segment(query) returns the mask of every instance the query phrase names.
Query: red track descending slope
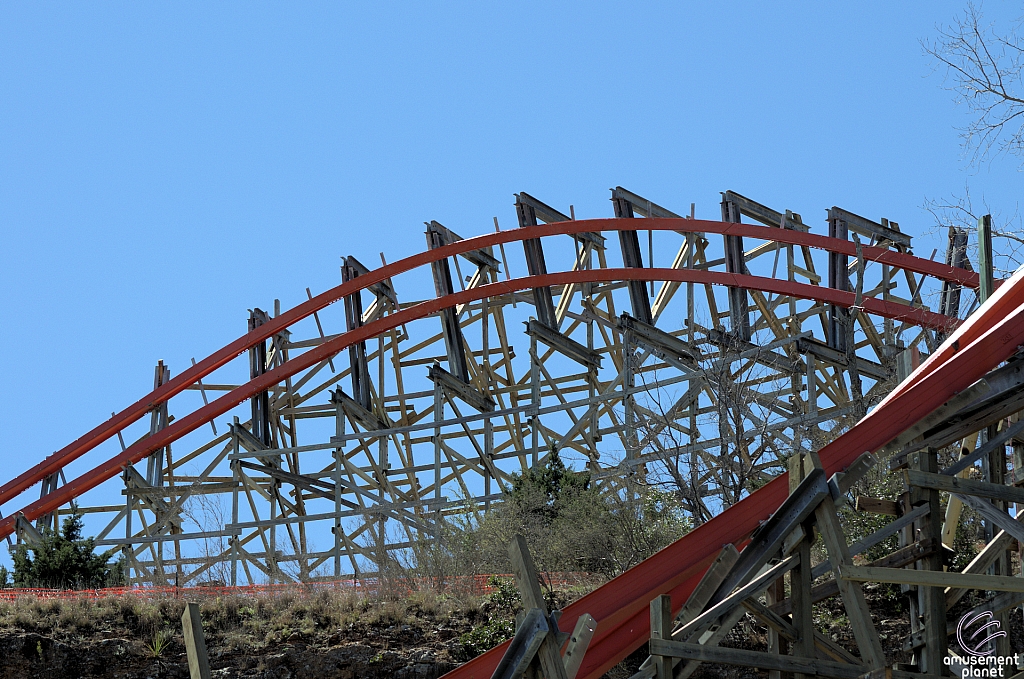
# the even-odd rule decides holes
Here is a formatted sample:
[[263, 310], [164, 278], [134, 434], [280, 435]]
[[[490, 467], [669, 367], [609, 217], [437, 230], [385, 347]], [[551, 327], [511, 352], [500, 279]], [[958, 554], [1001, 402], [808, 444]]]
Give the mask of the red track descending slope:
[[[555, 223], [515, 229], [466, 239], [394, 262], [320, 294], [272, 319], [212, 354], [33, 467], [0, 487], [0, 506], [87, 453], [174, 396], [185, 390], [252, 347], [346, 296], [421, 266], [466, 252], [520, 240], [588, 232], [644, 230], [734, 235], [820, 249], [857, 257], [856, 245], [850, 241], [797, 231], [772, 227], [675, 218], [647, 218], [643, 219], [597, 219]], [[863, 246], [860, 251], [866, 261], [883, 263], [973, 288], [978, 288], [978, 274], [879, 247]], [[937, 315], [918, 310], [916, 316], [901, 305], [889, 303], [887, 313], [878, 308], [870, 311], [892, 318], [907, 318], [930, 327], [939, 327], [947, 322]], [[804, 284], [799, 293], [789, 289], [784, 293], [851, 306], [852, 294]], [[652, 279], [719, 283], [766, 290], [757, 280], [729, 280], [658, 278]], [[650, 276], [656, 269], [630, 270], [621, 280]], [[543, 285], [571, 282], [567, 277]], [[841, 298], [817, 297], [834, 293]], [[443, 307], [456, 304], [449, 300]], [[671, 270], [676, 276], [684, 272]], [[686, 272], [691, 274], [712, 272]]]
[[[562, 631], [572, 631], [580, 614], [589, 613], [597, 620], [597, 629], [578, 674], [579, 679], [596, 679], [649, 639], [649, 602], [660, 594], [672, 595], [673, 614], [677, 614], [702, 575], [726, 543], [739, 544], [780, 506], [788, 494], [788, 480], [783, 475], [647, 560], [564, 609], [560, 623]], [[876, 451], [1024, 346], [1024, 272], [1019, 272], [998, 290], [996, 294], [964, 324], [920, 368], [848, 432], [818, 452], [828, 475], [842, 470], [865, 451]], [[506, 642], [444, 676], [448, 679], [485, 679], [491, 676], [506, 647]]]

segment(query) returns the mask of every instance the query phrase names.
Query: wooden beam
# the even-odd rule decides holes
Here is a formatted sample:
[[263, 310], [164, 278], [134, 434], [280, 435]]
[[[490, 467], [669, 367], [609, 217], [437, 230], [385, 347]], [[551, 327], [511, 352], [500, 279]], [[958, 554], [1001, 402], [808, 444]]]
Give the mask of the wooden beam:
[[754, 579], [750, 582], [683, 626], [672, 635], [676, 638], [684, 639], [721, 619], [738, 606], [748, 597], [759, 593], [768, 587], [771, 582], [784, 574], [798, 562], [797, 557], [791, 556], [783, 560]]
[[[944, 661], [948, 654], [947, 637], [945, 633], [946, 609], [943, 589], [934, 587], [922, 587], [917, 590], [918, 611], [924, 644], [923, 649], [916, 649], [914, 657], [921, 671], [941, 675], [944, 671]], [[915, 526], [922, 539], [937, 547], [941, 540], [942, 526], [939, 492], [934, 488], [916, 493], [921, 497], [913, 504], [929, 506], [929, 515]], [[910, 455], [908, 474], [933, 476], [938, 472], [938, 455], [930, 449]], [[919, 569], [936, 572], [942, 572], [943, 560], [941, 552], [933, 550], [932, 554], [922, 559], [917, 565]], [[909, 497], [914, 498], [913, 491]]]
[[[746, 614], [746, 607], [737, 605], [734, 609], [721, 618], [717, 627], [708, 630], [699, 635], [698, 640], [699, 644], [706, 648], [717, 647], [735, 626]], [[673, 659], [673, 662], [681, 662], [682, 666], [674, 670], [674, 679], [687, 679], [700, 668], [701, 661], [697, 660], [682, 661], [681, 659]]]
[[872, 468], [878, 464], [878, 458], [870, 452], [863, 453], [844, 470], [833, 475], [830, 481], [830, 491], [834, 483], [833, 499], [838, 502], [840, 497], [849, 493], [855, 483], [864, 477]]
[[522, 679], [533, 663], [540, 647], [549, 632], [549, 627], [545, 609], [532, 608], [520, 613], [516, 620], [516, 632], [509, 646], [493, 674], [491, 679]]
[[577, 623], [572, 633], [563, 658], [563, 662], [565, 669], [566, 679], [575, 679], [583, 660], [585, 653], [596, 630], [597, 623], [590, 614], [583, 614], [578, 618]]
[[893, 679], [893, 671], [891, 667], [887, 667], [869, 671], [862, 676], [861, 679]]
[[966, 478], [935, 473], [930, 473], [909, 469], [904, 471], [905, 482], [910, 486], [914, 486], [942, 491], [1005, 501], [1024, 505], [1024, 488], [1020, 488]]
[[[1000, 531], [985, 547], [961, 572], [966, 573], [981, 573], [988, 570], [991, 565], [1008, 546], [1012, 537], [1004, 531]], [[947, 608], [951, 608], [970, 588], [952, 586], [946, 589], [946, 602]], [[1016, 516], [1018, 522], [1024, 517], [1024, 510], [1020, 510]]]
[[[885, 655], [880, 643], [877, 632], [872, 622], [862, 588], [848, 581], [840, 579], [837, 584], [861, 654], [869, 669], [877, 669], [885, 666]], [[826, 496], [816, 510], [817, 526], [823, 538], [833, 565], [840, 574], [852, 561], [842, 528], [839, 523], [837, 511], [830, 495]]]
[[[914, 509], [866, 537], [849, 546], [851, 555], [861, 554], [868, 549], [877, 545], [897, 532], [928, 513], [928, 506], [922, 506]], [[830, 561], [825, 561], [815, 566], [812, 572], [812, 577], [817, 578], [832, 569]]]
[[[546, 604], [540, 586], [536, 569], [523, 536], [517, 534], [510, 543], [508, 551], [513, 566], [513, 570], [525, 609], [538, 608], [546, 612]], [[567, 679], [564, 665], [561, 658], [559, 645], [550, 633], [544, 639], [537, 654], [547, 679]]]
[[778, 552], [787, 536], [806, 519], [826, 500], [832, 505], [824, 470], [816, 468], [811, 470], [779, 508], [752, 533], [750, 541], [741, 554], [735, 566], [710, 599], [709, 604], [715, 605], [728, 597], [730, 592], [748, 580]]
[[973, 496], [958, 493], [954, 494], [960, 501], [969, 506], [984, 518], [1022, 543], [1024, 543], [1024, 525], [1008, 514], [991, 503]]
[[728, 574], [739, 558], [739, 552], [733, 544], [728, 544], [723, 549], [698, 583], [678, 615], [677, 620], [683, 624], [687, 624], [700, 614], [714, 593]]
[[[673, 618], [671, 612], [671, 597], [667, 595], [662, 595], [652, 600], [650, 605], [651, 625], [651, 639], [671, 639], [672, 635]], [[667, 656], [654, 655], [652, 651], [657, 679], [672, 679], [672, 658]]]
[[801, 657], [774, 655], [755, 651], [707, 646], [693, 643], [656, 639], [652, 639], [650, 643], [652, 653], [663, 656], [674, 657], [702, 662], [736, 665], [761, 669], [833, 677], [840, 679], [857, 679], [867, 671], [863, 665], [846, 664]]
[[[794, 553], [799, 561], [789, 574], [792, 606], [792, 619], [796, 636], [791, 649], [792, 655], [811, 658], [815, 657], [813, 612], [810, 594], [813, 578], [811, 574], [811, 545], [813, 541], [813, 531], [808, 523], [803, 530], [805, 537], [795, 546]], [[801, 453], [790, 458], [788, 464], [791, 477], [801, 473], [797, 469], [802, 469], [805, 476], [814, 469], [813, 460], [808, 456]], [[804, 674], [796, 673], [793, 679], [804, 679]]]
[[[907, 546], [868, 564], [873, 567], [900, 568], [907, 566], [923, 558], [941, 551], [941, 545], [937, 539], [928, 539]], [[831, 579], [810, 589], [812, 604], [840, 594], [839, 585], [835, 579]], [[773, 613], [784, 616], [792, 613], [792, 599], [787, 599], [768, 607]]]
[[[735, 564], [739, 557], [739, 552], [733, 544], [729, 544], [724, 547], [693, 590], [675, 620], [685, 625], [701, 614], [711, 597]], [[655, 675], [656, 665], [654, 656], [649, 656], [641, 665], [638, 673], [630, 679], [652, 679]], [[673, 664], [678, 664], [678, 658]]]
[[949, 587], [984, 590], [1015, 592], [1024, 592], [1024, 578], [1017, 577], [970, 574], [965, 573], [887, 568], [879, 568], [867, 566], [849, 566], [840, 570], [840, 580], [854, 582], [874, 582], [904, 584], [931, 587]]
[[206, 645], [201, 620], [199, 603], [187, 602], [182, 617], [183, 634], [186, 648], [190, 679], [211, 679], [211, 671], [209, 665]]
[[855, 508], [857, 512], [867, 512], [892, 516], [897, 517], [900, 515], [899, 506], [897, 502], [889, 500], [873, 498], [859, 495], [856, 499]]
[[886, 445], [877, 453], [879, 457], [897, 453], [890, 461], [890, 469], [895, 469], [905, 464], [907, 451], [899, 452], [906, 446], [929, 430], [937, 426], [954, 415], [961, 409], [987, 394], [991, 389], [985, 379], [981, 379], [955, 396], [928, 415], [920, 420]]
[[991, 215], [987, 214], [978, 218], [978, 252], [980, 283], [978, 293], [979, 301], [983, 303], [993, 294], [994, 286], [992, 240], [992, 226]]
[[[683, 642], [659, 640], [651, 644], [660, 654], [701, 661], [750, 667], [767, 670], [776, 670], [786, 672], [795, 672], [839, 679], [860, 679], [869, 673], [863, 665], [831, 662], [822, 660], [797, 658], [789, 656], [775, 656], [760, 652], [737, 649], [713, 647]], [[871, 678], [890, 677], [894, 679], [942, 679], [940, 675], [925, 674], [888, 668], [877, 668]], [[636, 675], [630, 679], [636, 679]]]

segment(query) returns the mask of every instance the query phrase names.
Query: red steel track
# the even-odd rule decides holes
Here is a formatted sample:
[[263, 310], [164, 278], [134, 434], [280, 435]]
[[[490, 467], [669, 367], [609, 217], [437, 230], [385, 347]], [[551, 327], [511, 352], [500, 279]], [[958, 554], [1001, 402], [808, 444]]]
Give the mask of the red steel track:
[[[671, 594], [673, 614], [677, 614], [711, 562], [726, 543], [741, 545], [755, 528], [781, 505], [788, 495], [788, 480], [784, 474], [663, 550], [565, 608], [559, 624], [562, 630], [571, 632], [581, 614], [588, 613], [597, 620], [597, 629], [578, 674], [578, 679], [597, 679], [649, 639], [649, 602], [661, 594]], [[952, 335], [933, 356], [854, 427], [818, 452], [828, 475], [843, 470], [863, 452], [877, 450], [1018, 351], [1024, 343], [1024, 274], [1018, 274], [1000, 288], [995, 296]], [[490, 677], [507, 646], [506, 642], [445, 675], [445, 679], [485, 679]]]
[[[346, 296], [395, 277], [405, 271], [466, 252], [517, 241], [554, 236], [569, 236], [587, 231], [658, 230], [739, 236], [857, 256], [856, 246], [851, 242], [789, 229], [693, 219], [648, 218], [644, 219], [586, 219], [518, 228], [468, 239], [393, 262], [303, 302], [213, 353], [33, 467], [0, 487], [0, 507], [48, 476], [81, 457], [164, 402], [205, 377], [257, 344]], [[720, 272], [671, 269], [626, 269], [623, 279], [648, 280], [650, 273], [672, 271], [669, 279], [664, 275], [652, 279], [735, 286], [789, 294], [850, 306], [853, 302], [851, 293], [814, 286], [793, 284], [787, 289], [762, 287], [786, 282], [754, 277], [727, 277]], [[971, 288], [978, 288], [978, 273], [881, 248], [865, 246], [860, 249], [866, 261], [885, 263]], [[875, 308], [868, 310], [897, 319], [909, 319], [929, 327], [940, 327], [948, 323], [942, 316], [889, 303], [888, 312]], [[549, 274], [550, 282], [531, 281], [527, 287], [571, 283], [568, 273]], [[439, 309], [463, 302], [450, 299], [438, 306], [435, 300], [429, 303]], [[684, 273], [698, 278], [673, 278]]]
[[[254, 379], [178, 420], [156, 433], [141, 440], [79, 477], [20, 510], [26, 519], [33, 520], [56, 509], [118, 474], [128, 462], [135, 463], [230, 410], [237, 405], [293, 375], [311, 367], [357, 342], [375, 337], [385, 331], [427, 316], [443, 309], [520, 290], [566, 284], [631, 280], [656, 280], [718, 284], [788, 295], [848, 307], [856, 302], [854, 293], [818, 286], [764, 277], [694, 270], [625, 268], [574, 271], [527, 277], [489, 284], [420, 303], [333, 338]], [[950, 328], [950, 318], [933, 312], [872, 298], [861, 299], [861, 306], [870, 313], [898, 320], [910, 320], [922, 326], [945, 330]], [[0, 519], [0, 539], [13, 533], [17, 514]]]
[[[765, 277], [683, 269], [621, 268], [562, 272], [493, 283], [417, 304], [335, 337], [188, 414], [35, 502], [0, 520], [0, 538], [13, 534], [17, 513], [31, 521], [54, 510], [118, 474], [128, 462], [137, 462], [264, 390], [364, 339], [457, 305], [537, 287], [631, 280], [689, 282], [753, 289], [848, 307], [858, 302], [852, 292]], [[0, 506], [89, 451], [153, 409], [265, 339], [346, 296], [429, 263], [481, 248], [527, 239], [584, 232], [652, 230], [736, 235], [825, 250], [855, 257], [858, 249], [849, 241], [771, 227], [682, 219], [651, 218], [582, 220], [515, 229], [467, 239], [394, 262], [327, 291], [273, 319], [201, 361], [53, 455], [0, 488]], [[591, 613], [599, 627], [578, 677], [595, 679], [637, 647], [648, 637], [647, 606], [658, 594], [671, 593], [677, 610], [724, 543], [739, 543], [785, 499], [788, 484], [780, 477], [643, 563], [565, 609], [561, 625], [570, 630], [581, 613]], [[855, 427], [820, 452], [828, 473], [840, 470], [866, 450], [875, 450], [1012, 354], [1024, 341], [1024, 289], [1015, 278], [965, 324], [907, 381]], [[976, 288], [977, 274], [886, 249], [865, 246], [861, 249], [864, 259]], [[865, 312], [946, 331], [956, 321], [926, 310], [867, 297], [859, 302]], [[450, 677], [489, 677], [501, 655], [501, 646], [454, 671]]]

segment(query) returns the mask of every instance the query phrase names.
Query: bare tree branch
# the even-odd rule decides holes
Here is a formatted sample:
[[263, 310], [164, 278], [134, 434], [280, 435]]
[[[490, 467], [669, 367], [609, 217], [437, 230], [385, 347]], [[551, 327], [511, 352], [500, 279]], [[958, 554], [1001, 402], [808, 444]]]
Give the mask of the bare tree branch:
[[966, 105], [975, 118], [965, 127], [960, 129], [965, 151], [973, 164], [988, 158], [993, 152], [1024, 156], [1024, 88], [1021, 80], [1024, 67], [1024, 43], [1018, 33], [1019, 23], [1006, 34], [998, 33], [992, 24], [985, 24], [979, 8], [970, 2], [963, 15], [955, 19], [950, 25], [937, 27], [938, 38], [921, 42], [924, 51], [946, 69], [946, 89], [955, 93], [954, 102]]
[[968, 251], [970, 260], [977, 262], [977, 225], [979, 217], [985, 214], [993, 214], [993, 238], [994, 272], [997, 277], [1007, 277], [1024, 263], [1024, 227], [1019, 211], [1007, 216], [994, 212], [982, 198], [980, 207], [975, 208], [969, 187], [965, 187], [963, 195], [937, 199], [926, 199], [923, 206], [934, 218], [934, 230], [945, 231], [950, 226], [956, 226], [965, 230], [970, 234]]

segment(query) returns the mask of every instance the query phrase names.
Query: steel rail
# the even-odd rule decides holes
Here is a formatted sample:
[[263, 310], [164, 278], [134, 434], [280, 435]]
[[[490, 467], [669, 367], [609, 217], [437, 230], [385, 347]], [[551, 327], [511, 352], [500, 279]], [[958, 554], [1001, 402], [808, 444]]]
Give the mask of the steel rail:
[[[649, 602], [661, 594], [671, 595], [673, 615], [677, 614], [709, 565], [724, 545], [732, 543], [740, 547], [754, 529], [783, 503], [788, 494], [788, 474], [783, 474], [645, 561], [566, 607], [558, 624], [563, 631], [571, 630], [581, 614], [588, 613], [597, 620], [597, 629], [577, 675], [578, 679], [597, 679], [650, 638]], [[986, 304], [964, 324], [958, 349], [936, 352], [941, 358], [930, 371], [917, 370], [904, 382], [905, 388], [885, 400], [847, 432], [818, 452], [827, 475], [843, 470], [864, 452], [877, 450], [1014, 354], [1024, 342], [1024, 274], [1017, 274], [1004, 288], [1002, 304]], [[508, 645], [508, 641], [444, 675], [444, 679], [485, 679], [490, 676]], [[942, 349], [951, 348], [954, 340], [951, 336]]]
[[[389, 330], [457, 305], [537, 287], [628, 280], [706, 283], [754, 289], [849, 307], [857, 301], [855, 293], [819, 286], [765, 277], [702, 270], [621, 268], [569, 271], [496, 282], [422, 302], [342, 334], [299, 355], [172, 423], [163, 429], [133, 444], [120, 453], [54, 491], [0, 521], [0, 539], [12, 534], [18, 512], [30, 521], [51, 512], [117, 474], [128, 463], [137, 462], [264, 390], [338, 353], [354, 343], [369, 339]], [[930, 311], [874, 298], [860, 299], [862, 308], [871, 313], [898, 320], [910, 320], [927, 327], [948, 330], [953, 319]]]

